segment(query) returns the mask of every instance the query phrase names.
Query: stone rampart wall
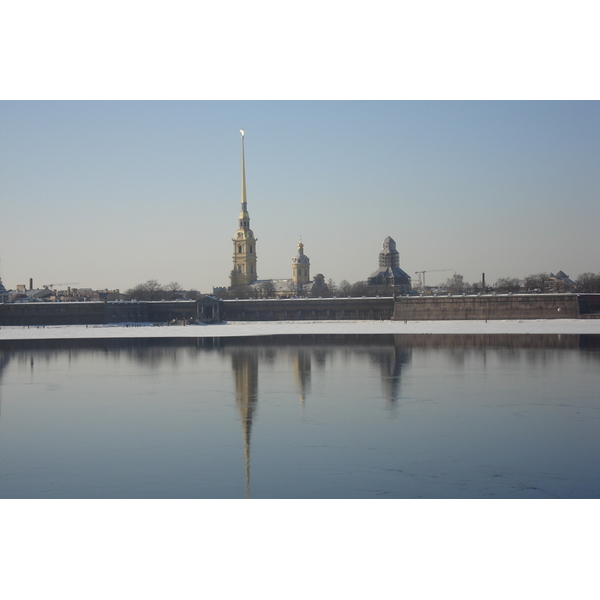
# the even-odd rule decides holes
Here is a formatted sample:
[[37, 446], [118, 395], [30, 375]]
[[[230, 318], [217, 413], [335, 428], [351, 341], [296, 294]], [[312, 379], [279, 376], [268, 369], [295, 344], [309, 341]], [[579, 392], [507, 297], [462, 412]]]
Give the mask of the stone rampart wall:
[[179, 301], [177, 302], [75, 302], [71, 303], [49, 302], [14, 303], [0, 304], [0, 326], [20, 326], [86, 324], [99, 324], [129, 322], [165, 322], [172, 319], [193, 318], [198, 315], [198, 306], [196, 301]]
[[0, 326], [58, 325], [81, 324], [101, 324], [106, 323], [106, 310], [105, 303], [100, 302], [62, 303], [37, 302], [29, 303], [13, 303], [0, 305]]
[[578, 299], [576, 294], [537, 294], [539, 295], [457, 296], [431, 297], [401, 297], [396, 299], [393, 320], [435, 320], [538, 319], [579, 318], [580, 314]]
[[105, 302], [0, 304], [0, 326], [95, 324], [127, 322], [164, 322], [176, 319], [199, 317], [209, 320], [242, 321], [327, 320], [429, 320], [542, 319], [591, 317], [598, 316], [592, 295], [560, 294], [535, 295], [419, 297], [297, 299], [237, 300], [219, 301], [207, 298], [203, 301], [153, 302]]
[[308, 298], [286, 299], [238, 300], [222, 300], [222, 319], [228, 321], [270, 321], [293, 320], [364, 320], [391, 319], [394, 311], [394, 298]]

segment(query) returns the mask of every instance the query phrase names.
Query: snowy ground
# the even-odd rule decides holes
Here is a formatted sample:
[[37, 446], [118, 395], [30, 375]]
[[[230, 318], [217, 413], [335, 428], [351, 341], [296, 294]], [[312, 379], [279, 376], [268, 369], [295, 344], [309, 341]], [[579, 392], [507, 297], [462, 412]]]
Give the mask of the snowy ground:
[[78, 325], [60, 326], [0, 327], [0, 340], [47, 339], [114, 338], [232, 337], [241, 336], [258, 336], [296, 334], [514, 334], [600, 334], [600, 319], [558, 319], [554, 320], [501, 320], [479, 321], [469, 320], [445, 321], [327, 321], [232, 322], [208, 325], [173, 326], [156, 326], [152, 324]]

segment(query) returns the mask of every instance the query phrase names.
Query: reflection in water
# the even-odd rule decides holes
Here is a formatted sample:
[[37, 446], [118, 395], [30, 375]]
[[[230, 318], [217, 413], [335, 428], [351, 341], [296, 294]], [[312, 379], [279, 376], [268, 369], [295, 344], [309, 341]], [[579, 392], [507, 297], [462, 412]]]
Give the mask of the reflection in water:
[[4, 370], [6, 369], [10, 360], [10, 353], [7, 351], [2, 351], [0, 354], [0, 417], [1, 419], [2, 403], [2, 397], [1, 393], [2, 387], [2, 379]]
[[298, 349], [295, 354], [294, 359], [294, 374], [297, 390], [299, 391], [301, 404], [304, 404], [307, 394], [310, 393], [311, 375], [311, 363], [312, 365], [311, 353], [305, 349]]
[[[387, 344], [382, 344], [380, 338], [370, 340], [371, 346], [358, 344], [349, 347], [339, 346], [339, 340], [335, 339], [335, 345], [325, 349], [316, 347], [312, 339], [309, 346], [302, 345], [303, 340], [298, 339], [294, 345], [278, 344], [278, 348], [286, 356], [291, 356], [293, 368], [295, 387], [299, 394], [302, 407], [310, 393], [313, 354], [317, 355], [316, 361], [323, 366], [338, 353], [346, 354], [346, 359], [350, 356], [367, 356], [375, 364], [379, 366], [384, 398], [391, 403], [398, 399], [402, 366], [410, 362], [410, 349], [396, 347], [393, 343], [393, 337], [388, 337]], [[220, 351], [226, 354], [230, 354], [235, 386], [236, 404], [241, 422], [243, 434], [246, 484], [245, 482], [246, 497], [250, 498], [250, 455], [252, 426], [258, 401], [259, 361], [272, 366], [276, 361], [276, 354], [271, 343], [265, 344], [261, 339], [249, 341], [244, 339], [244, 347], [234, 346], [230, 349], [226, 343], [221, 345]]]
[[244, 448], [246, 483], [246, 497], [250, 496], [250, 448], [252, 421], [258, 398], [258, 355], [250, 349], [232, 349], [231, 354], [231, 360], [235, 383], [236, 403], [242, 425], [244, 440]]
[[[259, 370], [274, 372], [286, 380], [275, 386], [266, 374], [262, 387], [276, 390], [274, 394], [285, 395], [284, 389], [293, 390], [305, 412], [312, 409], [311, 418], [330, 399], [328, 390], [322, 383], [340, 364], [347, 374], [339, 393], [345, 402], [338, 404], [331, 422], [335, 424], [329, 431], [331, 436], [339, 435], [343, 421], [350, 418], [339, 410], [365, 409], [352, 398], [353, 386], [367, 381], [367, 371], [379, 379], [382, 399], [391, 407], [402, 397], [407, 377], [412, 377], [410, 393], [420, 395], [415, 380], [423, 387], [436, 378], [436, 372], [431, 370], [433, 363], [439, 370], [440, 358], [446, 361], [448, 373], [477, 373], [485, 375], [488, 369], [520, 373], [520, 365], [541, 369], [542, 373], [572, 359], [574, 350], [578, 358], [600, 364], [600, 336], [418, 335], [341, 336], [324, 335], [320, 336], [279, 336], [275, 338], [239, 338], [104, 340], [67, 340], [0, 343], [0, 384], [5, 380], [11, 358], [15, 358], [15, 367], [28, 371], [31, 383], [43, 382], [42, 377], [56, 369], [77, 372], [85, 365], [107, 363], [106, 372], [111, 373], [112, 365], [120, 365], [124, 384], [136, 388], [137, 382], [128, 383], [132, 364], [142, 374], [172, 373], [178, 376], [174, 385], [181, 386], [186, 372], [203, 373], [204, 363], [224, 365], [226, 372], [231, 369], [233, 386], [222, 391], [234, 395], [237, 415], [242, 428], [243, 457], [245, 470], [245, 497], [250, 498], [252, 426], [256, 424], [259, 393]], [[416, 420], [422, 407], [418, 396], [407, 409], [399, 426], [405, 426], [409, 419]], [[434, 446], [450, 434], [439, 428], [449, 421], [439, 418], [440, 411], [431, 425], [439, 437], [427, 441]], [[335, 448], [343, 448], [350, 456], [354, 451], [343, 441], [327, 447], [329, 454], [335, 454]], [[271, 407], [262, 390], [261, 414]], [[295, 450], [320, 447], [304, 441]], [[47, 389], [61, 389], [59, 384], [45, 384]], [[362, 432], [362, 415], [354, 427]], [[0, 398], [0, 427], [4, 417]], [[419, 378], [414, 374], [416, 360], [419, 366]], [[356, 380], [347, 377], [356, 368]], [[313, 393], [319, 402], [307, 402]], [[519, 390], [509, 389], [505, 394], [518, 394]], [[334, 462], [344, 460], [343, 456], [333, 456]], [[410, 431], [406, 431], [403, 439], [410, 440]], [[438, 376], [438, 383], [442, 389], [445, 383]], [[0, 477], [4, 471], [0, 457]], [[275, 431], [279, 425], [277, 421], [270, 431]], [[87, 385], [94, 392], [92, 379]], [[518, 417], [523, 409], [514, 409]], [[286, 460], [294, 461], [293, 452]], [[62, 385], [66, 389], [68, 377]], [[510, 428], [504, 435], [512, 435]]]
[[397, 401], [400, 396], [400, 387], [402, 371], [403, 366], [409, 364], [411, 359], [411, 349], [404, 348], [400, 348], [394, 345], [393, 347], [384, 349], [378, 352], [373, 352], [370, 359], [380, 366], [383, 396], [390, 403]]

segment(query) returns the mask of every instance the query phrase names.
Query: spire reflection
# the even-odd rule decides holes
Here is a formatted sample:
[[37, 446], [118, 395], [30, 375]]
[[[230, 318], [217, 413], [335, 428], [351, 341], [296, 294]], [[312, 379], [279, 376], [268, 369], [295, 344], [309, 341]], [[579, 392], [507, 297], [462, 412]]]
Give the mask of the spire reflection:
[[[4, 369], [7, 367], [10, 359], [10, 355], [9, 352], [2, 352], [0, 355], [0, 389], [1, 391], [1, 386]], [[0, 416], [1, 418], [2, 400], [0, 394]]]
[[241, 419], [244, 442], [245, 470], [245, 480], [246, 498], [250, 498], [250, 448], [253, 414], [256, 408], [258, 396], [258, 354], [254, 348], [238, 348], [231, 351], [232, 368], [234, 376], [236, 400], [236, 405]]
[[311, 355], [311, 351], [304, 349], [298, 349], [294, 356], [294, 376], [296, 384], [296, 387], [300, 395], [301, 404], [304, 405], [307, 396], [310, 392], [311, 376], [311, 368], [312, 362]]

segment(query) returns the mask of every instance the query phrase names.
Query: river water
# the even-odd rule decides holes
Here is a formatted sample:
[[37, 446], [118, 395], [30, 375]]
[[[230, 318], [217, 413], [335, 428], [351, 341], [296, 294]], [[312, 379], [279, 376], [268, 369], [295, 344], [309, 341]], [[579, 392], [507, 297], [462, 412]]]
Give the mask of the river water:
[[600, 498], [600, 336], [562, 335], [316, 335], [193, 339], [14, 341], [0, 343], [0, 498]]

